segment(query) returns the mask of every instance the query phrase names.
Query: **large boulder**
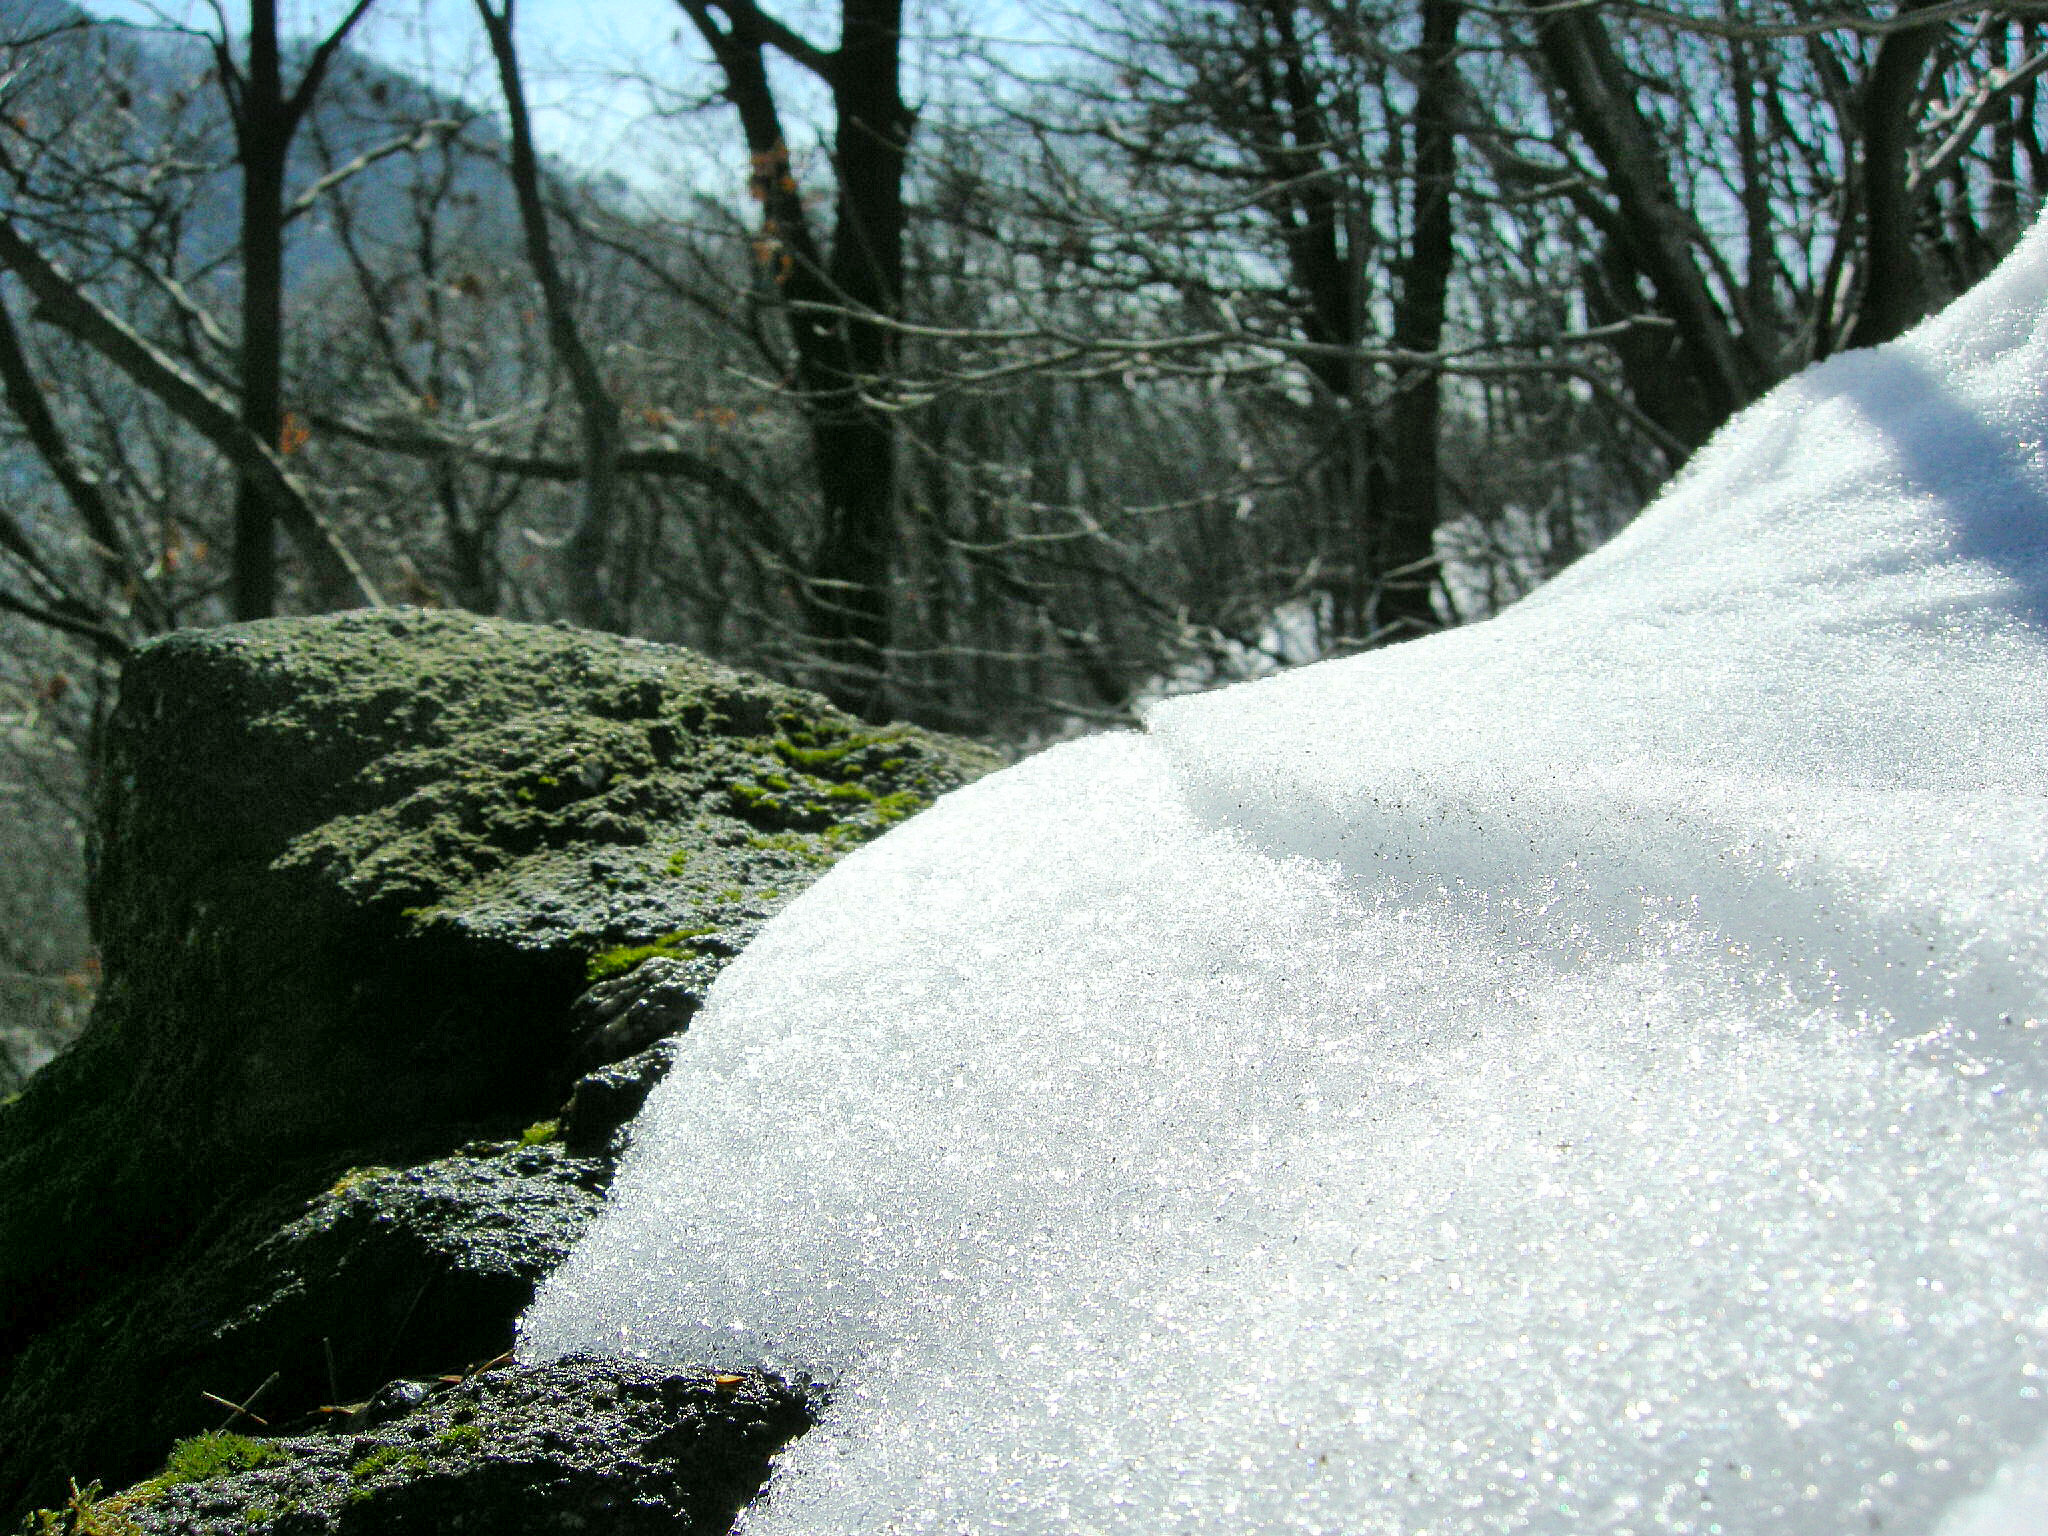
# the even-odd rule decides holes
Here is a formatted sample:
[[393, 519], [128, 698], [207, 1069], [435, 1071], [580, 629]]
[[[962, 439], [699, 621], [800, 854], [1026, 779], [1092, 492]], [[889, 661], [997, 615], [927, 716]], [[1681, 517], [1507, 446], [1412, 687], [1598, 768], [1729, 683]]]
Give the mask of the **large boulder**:
[[597, 1205], [628, 1119], [716, 971], [781, 906], [842, 854], [994, 764], [985, 749], [904, 726], [871, 727], [805, 694], [654, 644], [454, 614], [405, 611], [269, 621], [169, 635], [130, 662], [105, 738], [91, 907], [106, 980], [91, 1028], [0, 1111], [0, 1513], [58, 1499], [70, 1477], [125, 1483], [261, 1385], [256, 1413], [275, 1425], [350, 1406], [388, 1378], [463, 1371], [505, 1347], [515, 1314]]

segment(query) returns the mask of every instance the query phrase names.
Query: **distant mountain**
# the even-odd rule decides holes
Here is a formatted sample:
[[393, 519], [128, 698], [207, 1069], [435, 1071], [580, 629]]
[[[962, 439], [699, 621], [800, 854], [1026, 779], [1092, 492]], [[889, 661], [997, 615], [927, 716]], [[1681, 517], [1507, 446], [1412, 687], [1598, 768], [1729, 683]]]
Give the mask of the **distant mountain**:
[[[175, 163], [156, 183], [181, 174], [191, 182], [180, 217], [180, 266], [207, 291], [230, 303], [239, 221], [240, 184], [231, 126], [208, 41], [188, 33], [101, 20], [64, 0], [0, 0], [0, 54], [9, 55], [0, 76], [0, 109], [92, 137], [100, 153], [134, 184], [149, 180], [151, 164]], [[299, 196], [337, 169], [413, 136], [423, 123], [459, 123], [459, 153], [445, 161], [435, 143], [375, 159], [293, 224], [287, 238], [287, 282], [303, 291], [344, 270], [346, 257], [336, 232], [332, 198], [346, 197], [354, 228], [370, 247], [413, 236], [419, 200], [430, 178], [440, 205], [438, 239], [449, 249], [485, 250], [508, 261], [519, 258], [519, 228], [502, 167], [503, 136], [489, 114], [366, 56], [345, 50], [335, 63], [294, 143], [286, 196]], [[42, 209], [0, 183], [0, 208], [32, 218]], [[111, 205], [105, 212], [65, 207], [66, 218], [119, 218], [122, 211]]]

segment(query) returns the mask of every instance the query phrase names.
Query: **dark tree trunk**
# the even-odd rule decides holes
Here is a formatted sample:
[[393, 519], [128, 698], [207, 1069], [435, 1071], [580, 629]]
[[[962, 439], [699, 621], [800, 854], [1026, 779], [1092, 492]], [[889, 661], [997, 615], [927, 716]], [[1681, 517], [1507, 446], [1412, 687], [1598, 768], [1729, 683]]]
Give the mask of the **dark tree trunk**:
[[[1441, 346], [1454, 248], [1453, 191], [1456, 171], [1455, 88], [1457, 34], [1461, 15], [1459, 0], [1424, 0], [1414, 124], [1411, 239], [1395, 321], [1394, 344], [1402, 352], [1431, 355]], [[1380, 583], [1373, 619], [1374, 631], [1396, 640], [1438, 627], [1431, 596], [1437, 584], [1434, 537], [1441, 517], [1439, 462], [1441, 374], [1435, 366], [1422, 366], [1406, 372], [1398, 381], [1390, 415], [1389, 450], [1391, 465], [1382, 547], [1376, 564]]]
[[1345, 170], [1296, 26], [1292, 0], [1245, 0], [1243, 10], [1255, 33], [1243, 78], [1247, 93], [1232, 125], [1257, 155], [1272, 190], [1261, 198], [1284, 248], [1304, 338], [1322, 348], [1305, 365], [1326, 399], [1329, 451], [1315, 480], [1326, 521], [1316, 538], [1323, 569], [1314, 590], [1328, 604], [1327, 631], [1331, 639], [1354, 640], [1370, 634], [1382, 554], [1388, 474], [1371, 370], [1346, 352], [1363, 346], [1366, 313], [1364, 290], [1366, 221], [1353, 216], [1343, 180]]
[[[832, 659], [882, 678], [891, 634], [888, 602], [896, 535], [896, 427], [871, 393], [894, 369], [896, 345], [888, 328], [861, 320], [861, 314], [896, 317], [901, 309], [905, 228], [903, 185], [912, 119], [900, 96], [901, 0], [846, 0], [842, 13], [842, 40], [832, 72], [836, 117], [837, 201], [829, 283], [850, 314], [841, 323], [839, 373], [818, 403], [814, 435], [826, 525], [811, 567], [822, 635]], [[880, 701], [872, 698], [855, 702], [871, 709]]]
[[[239, 355], [240, 413], [244, 425], [260, 440], [277, 448], [282, 436], [283, 262], [284, 189], [287, 159], [295, 125], [284, 97], [275, 0], [257, 0], [251, 7], [248, 61], [237, 128], [242, 185], [240, 236], [242, 267], [241, 337]], [[236, 619], [264, 618], [277, 610], [276, 522], [270, 503], [246, 474], [237, 481], [232, 566], [232, 607]]]
[[[1915, 132], [1912, 116], [1922, 72], [1941, 32], [1937, 24], [1888, 32], [1881, 43], [1861, 100], [1863, 209], [1865, 218], [1864, 279], [1856, 320], [1846, 341], [1851, 348], [1875, 345], [1895, 338], [1925, 315], [1926, 297], [1913, 240], [1914, 211], [1908, 183], [1908, 156]], [[1897, 13], [1901, 18], [1930, 4], [1932, 0], [1904, 0]]]
[[1536, 39], [1546, 74], [1564, 102], [1571, 124], [1599, 161], [1613, 204], [1602, 226], [1626, 264], [1649, 280], [1662, 313], [1673, 322], [1680, 347], [1675, 361], [1687, 371], [1689, 387], [1701, 401], [1702, 415], [1716, 425], [1757, 395], [1769, 381], [1769, 370], [1733, 327], [1700, 274], [1694, 258], [1694, 231], [1680, 204], [1654, 130], [1635, 99], [1633, 82], [1613, 48], [1597, 9], [1551, 7], [1548, 0], [1526, 0], [1538, 13]]
[[[337, 53], [373, 0], [357, 0], [330, 34], [311, 53], [295, 89], [285, 91], [276, 0], [251, 0], [246, 67], [237, 66], [225, 34], [214, 42], [216, 71], [233, 122], [241, 174], [240, 254], [242, 283], [238, 384], [240, 420], [252, 438], [274, 452], [285, 453], [283, 404], [285, 183], [292, 142]], [[230, 587], [234, 616], [241, 619], [269, 616], [277, 608], [277, 501], [262, 477], [245, 468], [238, 477]]]
[[[749, 0], [677, 0], [715, 55], [743, 129], [753, 168], [752, 191], [763, 212], [758, 253], [787, 310], [795, 355], [794, 381], [809, 421], [821, 506], [821, 535], [806, 564], [803, 601], [826, 670], [819, 682], [839, 703], [864, 714], [884, 713], [891, 630], [889, 591], [897, 550], [897, 431], [875, 394], [893, 369], [897, 347], [887, 322], [900, 316], [906, 220], [902, 186], [914, 118], [900, 96], [901, 0], [842, 0], [840, 48], [818, 50]], [[835, 107], [835, 223], [829, 258], [821, 250], [794, 176], [763, 54], [772, 46], [830, 87]]]

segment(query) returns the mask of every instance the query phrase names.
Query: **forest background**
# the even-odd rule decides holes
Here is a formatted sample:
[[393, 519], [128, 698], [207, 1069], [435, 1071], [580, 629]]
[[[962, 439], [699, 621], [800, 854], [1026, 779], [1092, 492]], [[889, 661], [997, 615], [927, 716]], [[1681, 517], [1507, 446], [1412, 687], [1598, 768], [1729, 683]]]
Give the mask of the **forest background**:
[[978, 735], [1017, 749], [1131, 718], [1144, 699], [1399, 640], [1489, 615], [1620, 528], [1723, 420], [1807, 362], [1889, 338], [1981, 277], [2033, 219], [2048, 175], [2035, 109], [2048, 55], [2048, 4], [1825, 4], [1804, 0], [1092, 0], [1063, 9], [943, 0], [648, 0], [571, 16], [548, 0], [247, 0], [75, 9], [64, 0], [0, 1], [0, 1092], [79, 1028], [95, 984], [83, 899], [92, 743], [125, 652], [169, 627], [385, 601], [576, 623], [677, 643], [820, 690], [854, 711]]

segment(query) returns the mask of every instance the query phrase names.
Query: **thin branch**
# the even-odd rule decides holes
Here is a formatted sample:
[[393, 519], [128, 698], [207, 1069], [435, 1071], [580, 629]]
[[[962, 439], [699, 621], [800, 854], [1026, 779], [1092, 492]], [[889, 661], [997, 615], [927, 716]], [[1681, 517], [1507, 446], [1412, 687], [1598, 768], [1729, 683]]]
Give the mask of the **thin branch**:
[[[1543, 19], [1587, 11], [1646, 22], [1717, 39], [1763, 41], [1808, 38], [1843, 32], [1870, 37], [1882, 37], [1926, 25], [1942, 23], [1986, 13], [2017, 17], [2048, 16], [2048, 4], [2033, 0], [1950, 0], [1914, 12], [1910, 20], [1839, 12], [1796, 22], [1770, 23], [1742, 22], [1681, 12], [1635, 0], [1562, 0], [1558, 3], [1530, 7], [1528, 13]], [[1513, 8], [1474, 7], [1475, 12], [1504, 20], [1517, 15]]]
[[0, 216], [0, 264], [12, 269], [39, 303], [35, 316], [89, 345], [201, 435], [256, 486], [307, 561], [319, 601], [328, 606], [382, 606], [382, 600], [356, 560], [324, 524], [302, 484], [286, 468], [276, 446], [261, 441], [240, 419], [233, 406], [81, 289], [72, 278], [25, 239], [10, 220]]
[[[409, 423], [402, 427], [381, 426], [327, 413], [309, 413], [309, 423], [325, 432], [363, 446], [422, 459], [453, 458], [477, 468], [555, 484], [581, 481], [587, 469], [582, 460], [509, 452], [427, 431]], [[782, 556], [790, 554], [774, 513], [735, 475], [701, 455], [676, 447], [621, 447], [614, 460], [619, 474], [685, 480], [713, 493], [743, 516], [758, 540]]]
[[283, 105], [286, 123], [294, 130], [316, 96], [330, 67], [349, 34], [364, 17], [375, 0], [357, 0], [342, 20], [315, 49], [308, 61], [298, 85]]
[[100, 483], [77, 462], [35, 377], [7, 307], [0, 301], [0, 387], [35, 450], [72, 505], [91, 540], [107, 575], [118, 588], [129, 590], [157, 628], [168, 627], [168, 618], [155, 592], [140, 577]]
[[510, 173], [528, 265], [540, 290], [550, 345], [575, 397], [583, 449], [582, 510], [565, 548], [564, 571], [574, 618], [593, 627], [610, 627], [612, 603], [605, 579], [605, 563], [617, 517], [617, 467], [621, 412], [577, 323], [569, 285], [554, 251], [541, 192], [541, 175], [517, 53], [512, 0], [494, 10], [489, 0], [474, 0], [496, 64], [510, 137]]
[[1984, 128], [1995, 110], [2003, 106], [2012, 95], [2048, 69], [2048, 50], [2043, 50], [2020, 64], [1984, 80], [1974, 98], [1955, 120], [1946, 138], [1936, 150], [1915, 167], [1908, 179], [1908, 198], [1916, 198], [1922, 190], [1948, 172]]
[[115, 660], [126, 658], [132, 648], [127, 640], [100, 622], [26, 602], [0, 589], [0, 609], [29, 619], [45, 626], [89, 641]]
[[466, 124], [460, 119], [436, 118], [420, 124], [412, 133], [363, 151], [349, 161], [319, 177], [284, 209], [283, 216], [287, 224], [312, 211], [322, 198], [352, 178], [385, 159], [402, 154], [423, 152], [439, 141], [461, 131]]

